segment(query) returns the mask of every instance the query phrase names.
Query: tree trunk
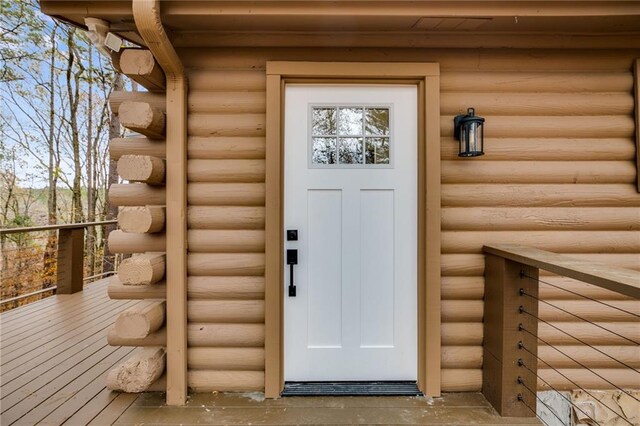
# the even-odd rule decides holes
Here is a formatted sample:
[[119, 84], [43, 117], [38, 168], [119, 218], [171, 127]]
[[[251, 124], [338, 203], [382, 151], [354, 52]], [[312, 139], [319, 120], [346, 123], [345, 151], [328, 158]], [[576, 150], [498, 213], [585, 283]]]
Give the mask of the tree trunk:
[[[120, 124], [117, 114], [112, 110], [109, 125], [109, 139], [119, 138], [121, 134]], [[117, 162], [110, 158], [109, 163], [109, 169], [106, 193], [112, 184], [118, 184]], [[115, 271], [115, 256], [109, 254], [105, 248], [103, 259], [103, 272]], [[115, 219], [118, 214], [118, 206], [112, 206], [107, 202], [105, 205], [105, 219]], [[121, 74], [117, 74], [114, 80], [114, 91], [120, 91], [124, 89], [124, 82]], [[117, 228], [116, 225], [109, 225], [104, 227], [102, 232], [103, 242], [103, 247], [107, 247], [105, 243], [109, 233]]]
[[[56, 146], [54, 129], [56, 124], [55, 101], [55, 64], [56, 40], [58, 25], [55, 21], [50, 37], [51, 46], [49, 70], [49, 118], [48, 139], [47, 143], [48, 149], [48, 177], [47, 224], [52, 225], [57, 224], [57, 165]], [[52, 272], [46, 274], [42, 284], [42, 289], [47, 288], [53, 285], [54, 277], [53, 271], [56, 260], [57, 231], [49, 231], [43, 261], [45, 271]]]
[[[87, 175], [87, 222], [95, 222], [95, 201], [93, 175], [93, 105], [93, 70], [92, 45], [89, 43], [88, 52], [88, 59], [89, 63], [88, 72], [88, 97], [87, 144], [86, 153]], [[85, 245], [87, 253], [87, 261], [89, 269], [89, 276], [95, 275], [95, 227], [90, 226], [86, 230], [86, 238]]]
[[76, 56], [75, 29], [71, 28], [68, 32], [67, 44], [68, 52], [68, 60], [66, 74], [67, 89], [69, 100], [69, 117], [74, 168], [74, 177], [72, 187], [72, 222], [76, 223], [83, 221], [82, 200], [82, 195], [81, 191], [82, 181], [82, 171], [80, 153], [80, 142], [78, 124], [78, 110], [80, 90], [80, 76], [83, 71], [79, 59], [77, 63], [80, 68], [77, 72], [73, 72]]

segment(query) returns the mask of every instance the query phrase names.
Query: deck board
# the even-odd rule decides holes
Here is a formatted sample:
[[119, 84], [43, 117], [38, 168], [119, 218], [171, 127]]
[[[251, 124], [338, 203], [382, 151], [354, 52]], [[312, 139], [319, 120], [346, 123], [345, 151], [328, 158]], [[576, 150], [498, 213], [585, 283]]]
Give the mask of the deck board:
[[[2, 338], [2, 345], [1, 347], [3, 351], [9, 351], [15, 346], [22, 343], [27, 339], [32, 339], [38, 336], [30, 331], [33, 329], [37, 329], [40, 335], [45, 334], [69, 323], [73, 323], [75, 320], [84, 318], [92, 314], [100, 308], [102, 302], [99, 300], [94, 300], [88, 303], [80, 309], [69, 310], [58, 315], [42, 314], [42, 318], [29, 321], [29, 327], [23, 327], [21, 323], [16, 324], [14, 332], [3, 333]], [[27, 322], [29, 319], [25, 319]]]
[[56, 295], [56, 297], [47, 297], [38, 301], [1, 313], [2, 320], [3, 324], [10, 324], [14, 321], [28, 316], [32, 317], [35, 312], [42, 313], [57, 309], [85, 299], [94, 299], [96, 294], [99, 294], [103, 288], [102, 282], [108, 279], [103, 279], [86, 285], [82, 292], [69, 295]]
[[4, 370], [23, 363], [39, 354], [62, 346], [63, 348], [72, 344], [80, 339], [93, 334], [105, 328], [105, 323], [115, 318], [119, 310], [118, 306], [127, 307], [134, 304], [126, 300], [123, 305], [115, 304], [108, 304], [102, 309], [96, 312], [96, 316], [88, 318], [83, 321], [79, 321], [71, 324], [67, 324], [62, 328], [41, 341], [27, 343], [16, 350], [12, 351], [8, 354], [2, 353], [2, 364], [0, 367]]
[[[76, 354], [85, 350], [96, 342], [100, 343], [99, 347], [106, 346], [107, 342], [105, 336], [106, 331], [100, 331], [81, 339], [76, 340], [74, 345], [64, 346], [59, 347], [41, 354], [20, 365], [2, 372], [1, 378], [3, 385], [12, 383], [12, 381], [17, 379], [30, 372], [36, 370], [45, 371], [58, 365], [64, 360], [74, 356]], [[108, 328], [109, 325], [105, 325], [105, 329]], [[55, 364], [50, 362], [55, 360]]]
[[[50, 341], [58, 336], [66, 334], [103, 314], [108, 313], [110, 307], [119, 305], [118, 301], [112, 301], [108, 300], [103, 302], [98, 301], [95, 305], [90, 305], [86, 307], [86, 311], [74, 312], [67, 315], [63, 313], [59, 314], [45, 314], [48, 316], [55, 316], [65, 319], [52, 328], [50, 321], [44, 321], [39, 323], [36, 321], [32, 322], [27, 319], [20, 323], [15, 326], [25, 329], [26, 333], [24, 337], [17, 342], [12, 338], [7, 338], [8, 343], [1, 348], [4, 356], [11, 353], [17, 348], [24, 350], [25, 343], [30, 343], [34, 342], [39, 343]], [[20, 343], [17, 347], [14, 343]], [[7, 361], [3, 361], [3, 364]]]
[[[117, 396], [112, 400], [108, 406], [104, 407], [102, 411], [87, 425], [91, 426], [99, 426], [110, 425], [116, 422], [129, 407], [138, 399], [138, 395], [128, 394], [117, 394]], [[71, 423], [72, 418], [66, 423], [73, 424], [78, 424], [76, 423]]]

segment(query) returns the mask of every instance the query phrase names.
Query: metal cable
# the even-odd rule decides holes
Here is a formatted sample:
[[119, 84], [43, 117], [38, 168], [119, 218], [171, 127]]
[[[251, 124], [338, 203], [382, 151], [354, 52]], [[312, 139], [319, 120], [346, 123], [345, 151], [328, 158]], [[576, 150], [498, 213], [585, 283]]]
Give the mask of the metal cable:
[[525, 332], [538, 339], [552, 348], [563, 355], [590, 372], [604, 381], [615, 388], [626, 394], [633, 399], [640, 403], [640, 399], [636, 398], [628, 392], [624, 390], [610, 381], [586, 366], [569, 355], [568, 355], [556, 347], [552, 345], [550, 345], [544, 340], [524, 328], [520, 324], [519, 329]]
[[600, 325], [591, 321], [571, 312], [557, 306], [551, 303], [534, 296], [527, 293], [522, 289], [520, 289], [520, 294], [530, 297], [538, 301], [546, 304], [565, 313], [574, 317], [580, 320], [591, 324], [605, 331], [615, 335], [628, 341], [636, 345], [640, 345], [640, 342], [637, 342], [620, 334]]
[[[584, 392], [591, 397], [600, 404], [608, 409], [617, 416], [627, 422], [632, 426], [634, 425], [623, 417], [621, 415], [606, 404], [599, 400], [592, 394], [581, 386], [544, 360], [530, 351], [522, 344], [520, 347], [537, 358], [539, 360], [549, 367], [555, 371], [560, 375], [579, 389]], [[547, 385], [551, 387], [543, 378], [536, 374], [537, 377], [544, 381]], [[528, 367], [524, 367], [531, 371]], [[555, 389], [552, 387], [553, 391]], [[585, 415], [587, 414], [583, 412]]]
[[522, 394], [518, 394], [517, 396], [517, 400], [521, 402], [527, 408], [536, 415], [536, 416], [545, 426], [549, 426], [548, 423], [547, 423], [539, 417], [537, 416], [537, 412], [532, 408], [525, 402], [523, 397]]
[[526, 389], [534, 395], [538, 401], [542, 403], [553, 414], [558, 420], [561, 424], [566, 426], [570, 426], [571, 425], [566, 425], [557, 413], [536, 394], [538, 393], [532, 390], [525, 384], [523, 379], [519, 376], [517, 379], [518, 384], [520, 384]]
[[[554, 391], [560, 396], [568, 402], [572, 406], [581, 412], [591, 420], [594, 424], [599, 426], [599, 423], [579, 407], [573, 403], [570, 399], [565, 396], [556, 389], [549, 383], [535, 372], [528, 367], [520, 358], [518, 361], [518, 365], [526, 369], [533, 374], [539, 379], [543, 381], [546, 385]], [[520, 348], [523, 349], [542, 361], [541, 359], [524, 347], [524, 345], [521, 345]], [[548, 366], [557, 371], [556, 369], [545, 362]]]
[[640, 315], [634, 313], [610, 304], [581, 294], [561, 287], [543, 280], [537, 279], [528, 275], [521, 271], [521, 276], [550, 286], [564, 291], [591, 301], [599, 303], [608, 307], [622, 312], [631, 315], [640, 319]]
[[[572, 335], [558, 327], [547, 321], [542, 319], [538, 316], [534, 315], [527, 311], [522, 307], [520, 307], [520, 312], [529, 315], [537, 320], [546, 324], [558, 331], [570, 337], [584, 345], [589, 347], [599, 353], [635, 372], [640, 374], [637, 370], [624, 362], [617, 359], [603, 351], [586, 342], [579, 338]], [[627, 339], [628, 340], [633, 343], [633, 340]], [[541, 340], [538, 336], [534, 336]], [[551, 346], [555, 348], [553, 345], [548, 345]]]

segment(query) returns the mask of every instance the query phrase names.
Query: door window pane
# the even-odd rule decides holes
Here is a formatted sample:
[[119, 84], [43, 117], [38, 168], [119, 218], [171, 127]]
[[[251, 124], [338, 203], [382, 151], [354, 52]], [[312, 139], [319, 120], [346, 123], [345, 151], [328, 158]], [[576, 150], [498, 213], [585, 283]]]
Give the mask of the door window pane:
[[339, 160], [340, 164], [363, 164], [363, 138], [339, 138]]
[[389, 108], [371, 108], [366, 110], [366, 125], [365, 129], [367, 135], [389, 135]]
[[313, 133], [314, 136], [323, 135], [336, 135], [336, 108], [313, 108], [313, 115], [312, 119]]
[[362, 135], [363, 115], [363, 108], [340, 108], [338, 116], [338, 129], [340, 135], [357, 136]]
[[385, 107], [337, 106], [323, 106], [313, 107], [311, 111], [311, 163], [321, 165], [333, 165], [337, 167], [344, 165], [356, 166], [385, 165], [390, 164], [390, 146], [391, 142], [390, 119], [390, 107]]
[[389, 139], [385, 137], [386, 138], [366, 138], [365, 143], [366, 144], [365, 149], [366, 149], [365, 158], [366, 164], [389, 164]]
[[337, 162], [336, 143], [336, 138], [313, 137], [313, 155], [312, 162], [315, 164], [334, 164]]

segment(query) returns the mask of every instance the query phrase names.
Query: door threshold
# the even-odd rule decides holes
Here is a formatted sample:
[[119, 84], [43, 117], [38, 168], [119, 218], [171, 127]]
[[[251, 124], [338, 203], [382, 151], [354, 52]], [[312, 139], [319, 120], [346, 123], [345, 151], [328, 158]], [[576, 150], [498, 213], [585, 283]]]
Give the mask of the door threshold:
[[284, 390], [280, 395], [284, 397], [289, 396], [423, 396], [422, 392], [418, 388], [416, 382], [408, 381], [341, 381], [339, 382], [285, 382]]

